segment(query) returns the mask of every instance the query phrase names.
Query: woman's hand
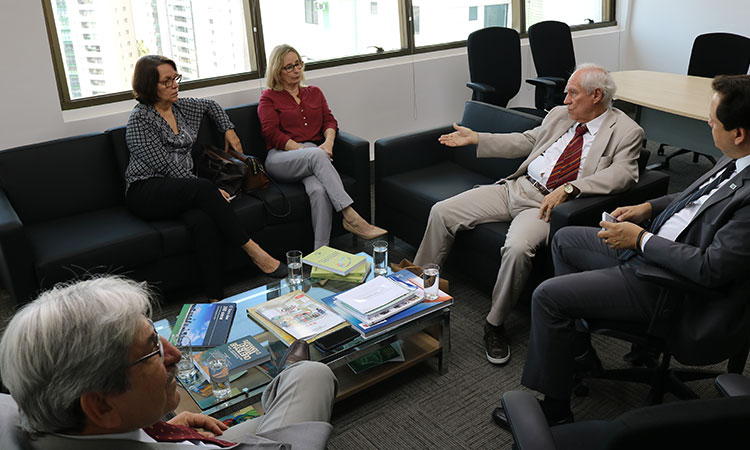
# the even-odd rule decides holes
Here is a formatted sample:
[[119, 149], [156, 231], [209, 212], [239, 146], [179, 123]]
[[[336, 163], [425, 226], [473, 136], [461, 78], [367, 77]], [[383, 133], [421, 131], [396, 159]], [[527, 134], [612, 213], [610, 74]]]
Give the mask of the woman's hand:
[[333, 141], [330, 141], [326, 140], [318, 147], [320, 148], [325, 151], [325, 152], [328, 156], [331, 162], [332, 160], [333, 162]]
[[641, 223], [652, 217], [652, 205], [646, 202], [638, 205], [619, 207], [614, 210], [611, 215], [619, 222], [623, 222], [626, 221], [636, 223]]
[[[225, 424], [217, 419], [210, 416], [189, 412], [186, 411], [179, 414], [167, 422], [171, 424], [186, 426], [195, 429], [198, 433], [211, 438], [215, 437], [217, 435], [222, 435], [224, 430], [228, 428]], [[197, 430], [199, 428], [205, 431]]]
[[228, 202], [229, 202], [232, 200], [232, 196], [227, 192], [224, 190], [220, 188], [219, 187], [219, 191], [224, 199]]
[[285, 145], [284, 150], [288, 151], [293, 150], [297, 150], [302, 148], [302, 145], [291, 139], [289, 139]]
[[225, 151], [228, 151], [230, 148], [237, 152], [241, 154], [243, 153], [241, 143], [234, 129], [230, 129], [225, 132]]
[[466, 127], [460, 126], [455, 123], [452, 125], [456, 131], [445, 135], [441, 135], [438, 139], [440, 143], [449, 147], [457, 147], [472, 144], [478, 144], [478, 137], [477, 133]]

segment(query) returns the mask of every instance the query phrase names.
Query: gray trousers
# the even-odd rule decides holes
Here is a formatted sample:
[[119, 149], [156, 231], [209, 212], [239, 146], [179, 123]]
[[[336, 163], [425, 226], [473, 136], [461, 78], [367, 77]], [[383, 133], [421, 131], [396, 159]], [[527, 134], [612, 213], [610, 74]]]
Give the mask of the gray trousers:
[[619, 264], [617, 257], [621, 251], [612, 250], [596, 236], [599, 228], [570, 226], [557, 232], [551, 245], [556, 276], [541, 283], [533, 293], [531, 308], [531, 329], [526, 360], [521, 381], [523, 385], [557, 399], [569, 399], [573, 381], [573, 359], [582, 353], [582, 337], [587, 340], [588, 336], [576, 330], [576, 320], [581, 318], [618, 320], [637, 323], [648, 323], [653, 313], [658, 293], [658, 286], [636, 279], [635, 266]]
[[492, 305], [486, 320], [493, 325], [501, 325], [507, 319], [516, 303], [531, 271], [533, 258], [538, 248], [547, 241], [549, 230], [549, 224], [538, 217], [539, 209], [544, 196], [524, 177], [503, 183], [477, 187], [435, 204], [431, 210], [425, 234], [415, 257], [415, 265], [422, 265], [433, 262], [442, 265], [451, 249], [456, 233], [461, 230], [473, 229], [478, 225], [491, 222], [510, 222], [510, 226], [503, 246], [500, 250], [501, 263], [492, 294]]
[[245, 436], [263, 433], [289, 425], [305, 422], [329, 422], [337, 389], [337, 380], [330, 368], [322, 363], [310, 361], [301, 361], [289, 367], [276, 376], [266, 388], [262, 396], [263, 415], [259, 417], [236, 425], [226, 430], [220, 438], [232, 442], [246, 442]]
[[354, 202], [344, 189], [340, 176], [325, 152], [314, 144], [309, 142], [304, 144], [302, 149], [287, 151], [273, 149], [268, 152], [265, 163], [266, 170], [274, 178], [283, 182], [295, 182], [302, 181], [310, 201], [314, 239], [314, 249], [329, 244], [333, 211], [339, 212]]

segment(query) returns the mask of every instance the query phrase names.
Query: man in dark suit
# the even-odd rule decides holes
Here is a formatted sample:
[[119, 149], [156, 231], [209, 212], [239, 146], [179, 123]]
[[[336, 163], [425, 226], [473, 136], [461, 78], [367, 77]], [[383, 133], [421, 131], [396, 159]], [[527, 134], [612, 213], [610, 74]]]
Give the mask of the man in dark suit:
[[277, 448], [324, 449], [332, 430], [329, 420], [337, 385], [336, 378], [326, 365], [309, 360], [309, 350], [305, 341], [296, 341], [284, 359], [289, 365], [268, 384], [262, 398], [264, 415], [229, 428], [214, 417], [184, 411], [165, 423], [158, 420], [178, 406], [180, 397], [175, 381], [176, 365], [181, 356], [179, 350], [160, 337], [149, 318], [151, 297], [141, 283], [115, 277], [102, 277], [53, 288], [20, 310], [9, 323], [0, 342], [0, 364], [3, 381], [12, 395], [0, 394], [0, 449], [28, 448], [45, 450], [80, 449], [189, 449], [201, 445], [246, 449]]
[[[552, 246], [556, 277], [546, 281], [535, 290], [532, 301], [532, 323], [527, 357], [522, 378], [523, 385], [546, 394], [541, 404], [550, 425], [573, 420], [569, 402], [575, 370], [598, 366], [598, 362], [586, 334], [576, 332], [575, 323], [578, 318], [617, 320], [648, 323], [654, 311], [659, 287], [635, 277], [636, 268], [645, 264], [661, 267], [675, 275], [695, 282], [711, 290], [720, 291], [728, 301], [710, 305], [707, 300], [689, 296], [682, 302], [681, 320], [690, 305], [704, 306], [703, 324], [699, 314], [692, 333], [700, 337], [689, 350], [704, 356], [714, 353], [717, 362], [726, 357], [732, 342], [741, 343], [750, 308], [746, 299], [750, 285], [747, 274], [750, 267], [750, 103], [750, 75], [717, 76], [713, 83], [714, 94], [711, 100], [709, 122], [715, 144], [725, 156], [709, 171], [681, 193], [668, 195], [639, 205], [622, 207], [613, 211], [614, 223], [600, 222], [602, 229], [590, 227], [567, 227], [556, 234]], [[723, 339], [707, 332], [706, 321], [721, 323]], [[508, 426], [504, 411], [498, 407], [493, 413], [493, 419], [502, 426]], [[639, 226], [649, 219], [653, 219], [647, 228]]]

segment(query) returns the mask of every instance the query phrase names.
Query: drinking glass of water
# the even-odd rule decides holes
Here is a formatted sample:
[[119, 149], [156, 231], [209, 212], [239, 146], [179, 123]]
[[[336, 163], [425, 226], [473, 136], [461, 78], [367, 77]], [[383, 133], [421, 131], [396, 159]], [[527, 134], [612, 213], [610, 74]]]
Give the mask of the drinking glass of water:
[[378, 240], [373, 242], [373, 270], [374, 276], [384, 276], [387, 274], [388, 258], [388, 245], [387, 241], [383, 240]]
[[231, 391], [229, 375], [229, 369], [227, 361], [223, 356], [212, 356], [207, 363], [209, 371], [210, 380], [212, 385], [213, 393], [214, 397], [219, 400], [223, 400], [229, 397]]
[[286, 253], [288, 272], [288, 282], [291, 284], [300, 284], [303, 280], [302, 252], [298, 250], [291, 250]]
[[177, 377], [184, 386], [190, 386], [196, 381], [198, 372], [194, 365], [192, 354], [192, 348], [191, 341], [189, 336], [183, 336], [178, 339], [177, 346], [181, 354], [181, 358], [177, 365]]
[[423, 285], [424, 295], [426, 300], [434, 300], [438, 298], [439, 290], [439, 264], [429, 263], [423, 266]]

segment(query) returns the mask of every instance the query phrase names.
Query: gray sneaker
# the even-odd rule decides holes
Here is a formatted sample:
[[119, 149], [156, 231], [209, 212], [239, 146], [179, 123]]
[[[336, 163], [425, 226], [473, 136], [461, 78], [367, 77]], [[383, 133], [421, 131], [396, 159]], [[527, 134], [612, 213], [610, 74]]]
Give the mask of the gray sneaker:
[[493, 364], [505, 364], [510, 358], [510, 351], [509, 340], [506, 335], [505, 330], [503, 326], [493, 326], [486, 322], [485, 327], [484, 342], [485, 346], [486, 356], [489, 362]]

